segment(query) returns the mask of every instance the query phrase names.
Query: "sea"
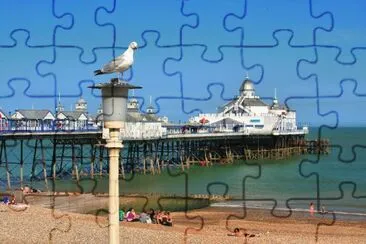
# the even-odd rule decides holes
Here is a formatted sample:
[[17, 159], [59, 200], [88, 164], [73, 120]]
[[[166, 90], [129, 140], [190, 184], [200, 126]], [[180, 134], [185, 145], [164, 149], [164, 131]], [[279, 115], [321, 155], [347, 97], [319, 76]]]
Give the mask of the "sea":
[[[317, 211], [324, 207], [326, 211], [335, 213], [338, 218], [354, 218], [366, 220], [366, 127], [359, 127], [335, 128], [321, 127], [311, 128], [307, 139], [328, 138], [332, 146], [328, 155], [303, 155], [284, 160], [237, 161], [232, 164], [209, 166], [192, 166], [183, 172], [179, 169], [166, 169], [160, 174], [151, 175], [135, 174], [127, 174], [125, 179], [120, 179], [120, 194], [133, 193], [139, 193], [143, 194], [150, 193], [166, 195], [186, 196], [194, 194], [210, 194], [230, 196], [231, 200], [213, 203], [212, 206], [223, 207], [242, 207], [266, 209], [273, 209], [287, 211], [308, 211], [310, 202], [313, 202]], [[53, 184], [56, 191], [108, 192], [108, 177], [97, 178], [93, 179], [83, 179], [78, 183], [70, 178], [56, 180]], [[6, 181], [4, 167], [0, 167], [2, 188], [4, 188]], [[44, 182], [32, 182], [33, 186], [44, 189]]]

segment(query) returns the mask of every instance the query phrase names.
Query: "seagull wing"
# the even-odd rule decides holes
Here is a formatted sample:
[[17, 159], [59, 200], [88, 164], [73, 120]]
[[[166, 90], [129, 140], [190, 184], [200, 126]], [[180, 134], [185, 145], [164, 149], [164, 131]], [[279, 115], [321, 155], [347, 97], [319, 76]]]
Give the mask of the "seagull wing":
[[121, 63], [125, 62], [126, 59], [124, 55], [120, 55], [122, 56], [119, 56], [111, 61], [107, 64], [103, 66], [103, 71], [106, 72], [111, 72], [115, 71], [115, 70]]

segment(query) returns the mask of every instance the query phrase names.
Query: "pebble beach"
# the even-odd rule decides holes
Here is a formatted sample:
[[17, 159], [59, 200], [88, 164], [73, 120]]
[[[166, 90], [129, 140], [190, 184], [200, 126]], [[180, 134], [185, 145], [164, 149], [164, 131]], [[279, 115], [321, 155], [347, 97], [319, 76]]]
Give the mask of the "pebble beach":
[[[304, 213], [297, 213], [290, 216], [273, 216], [270, 211], [254, 209], [249, 210], [244, 213], [243, 209], [211, 207], [186, 212], [172, 212], [174, 227], [170, 227], [154, 224], [120, 222], [120, 243], [243, 243], [366, 243], [366, 221], [344, 221], [337, 220], [333, 223], [332, 219], [318, 216], [311, 217]], [[108, 218], [104, 215], [99, 216], [78, 213], [74, 203], [68, 200], [69, 206], [72, 211], [68, 211], [67, 208], [57, 208], [51, 209], [43, 203], [37, 202], [32, 202], [27, 205], [6, 205], [0, 204], [0, 232], [0, 243], [104, 243], [108, 243]], [[235, 228], [240, 228], [244, 233], [254, 234], [254, 237], [236, 237], [227, 235]], [[89, 203], [92, 197], [89, 193], [77, 196], [78, 199], [87, 199]], [[228, 221], [227, 219], [232, 214]]]

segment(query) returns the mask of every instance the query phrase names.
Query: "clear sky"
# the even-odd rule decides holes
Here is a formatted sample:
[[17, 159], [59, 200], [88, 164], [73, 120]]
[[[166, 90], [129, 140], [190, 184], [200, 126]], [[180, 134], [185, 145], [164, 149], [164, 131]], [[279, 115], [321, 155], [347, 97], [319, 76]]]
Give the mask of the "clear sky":
[[80, 96], [87, 100], [89, 113], [94, 114], [101, 101], [97, 91], [92, 93], [88, 86], [94, 83], [105, 82], [116, 75], [94, 76], [93, 71], [101, 67], [115, 56], [121, 54], [131, 41], [136, 41], [140, 47], [135, 54], [135, 63], [132, 70], [125, 73], [124, 78], [144, 88], [133, 93], [139, 99], [143, 112], [149, 104], [150, 97], [159, 114], [168, 116], [173, 121], [184, 121], [200, 112], [215, 112], [216, 108], [238, 94], [239, 88], [247, 73], [256, 84], [257, 95], [265, 98], [269, 104], [277, 87], [277, 98], [297, 110], [299, 122], [315, 125], [366, 125], [366, 116], [362, 109], [366, 103], [366, 74], [364, 70], [366, 63], [366, 23], [365, 18], [366, 2], [361, 0], [346, 1], [286, 0], [269, 1], [259, 0], [145, 0], [123, 1], [103, 0], [73, 1], [57, 0], [53, 1], [1, 0], [0, 5], [0, 108], [8, 113], [18, 109], [45, 108], [54, 111], [59, 93], [64, 107], [69, 110]]

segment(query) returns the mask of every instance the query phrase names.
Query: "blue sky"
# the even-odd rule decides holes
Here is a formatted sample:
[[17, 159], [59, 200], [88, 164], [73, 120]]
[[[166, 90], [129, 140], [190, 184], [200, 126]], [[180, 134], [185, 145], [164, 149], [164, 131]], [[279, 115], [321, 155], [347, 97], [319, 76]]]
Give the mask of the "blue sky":
[[210, 0], [155, 0], [115, 1], [111, 0], [66, 1], [62, 0], [48, 1], [4, 1], [0, 2], [0, 61], [2, 71], [0, 77], [0, 107], [7, 112], [27, 108], [46, 108], [53, 111], [60, 92], [62, 102], [68, 110], [81, 95], [87, 100], [89, 113], [95, 113], [101, 101], [98, 92], [93, 92], [87, 87], [92, 84], [107, 81], [116, 75], [94, 76], [93, 71], [124, 51], [131, 41], [136, 41], [141, 46], [135, 54], [135, 63], [132, 70], [125, 73], [124, 77], [134, 84], [141, 85], [144, 89], [134, 92], [140, 101], [142, 111], [148, 106], [150, 96], [160, 115], [166, 115], [173, 121], [184, 121], [199, 112], [214, 112], [216, 108], [238, 94], [238, 90], [247, 72], [256, 85], [256, 93], [270, 102], [276, 87], [279, 100], [297, 110], [299, 122], [315, 125], [366, 125], [366, 114], [359, 113], [365, 103], [366, 85], [364, 69], [366, 62], [365, 18], [366, 2], [359, 0], [349, 3], [345, 1], [285, 0], [272, 1], [256, 0]]

